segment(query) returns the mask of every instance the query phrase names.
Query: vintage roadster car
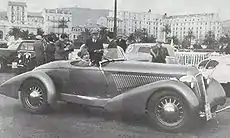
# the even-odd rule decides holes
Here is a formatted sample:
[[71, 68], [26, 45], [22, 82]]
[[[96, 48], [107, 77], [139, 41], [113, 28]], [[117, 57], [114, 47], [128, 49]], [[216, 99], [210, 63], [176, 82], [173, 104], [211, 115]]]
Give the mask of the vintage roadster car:
[[224, 89], [217, 81], [211, 78], [207, 80], [203, 77], [195, 67], [171, 64], [166, 64], [128, 61], [124, 60], [121, 53], [116, 55], [112, 52], [115, 57], [106, 58], [107, 56], [100, 62], [100, 66], [90, 66], [89, 63], [81, 59], [66, 61], [56, 61], [40, 66], [29, 72], [16, 76], [5, 82], [0, 87], [0, 93], [16, 99], [20, 99], [23, 106], [27, 111], [34, 113], [43, 113], [58, 101], [63, 101], [88, 106], [102, 108], [111, 113], [129, 113], [137, 115], [147, 115], [151, 123], [158, 128], [168, 131], [179, 131], [189, 126], [192, 121], [197, 118], [205, 118], [201, 120], [211, 120], [217, 112], [217, 107], [224, 105], [226, 101]]

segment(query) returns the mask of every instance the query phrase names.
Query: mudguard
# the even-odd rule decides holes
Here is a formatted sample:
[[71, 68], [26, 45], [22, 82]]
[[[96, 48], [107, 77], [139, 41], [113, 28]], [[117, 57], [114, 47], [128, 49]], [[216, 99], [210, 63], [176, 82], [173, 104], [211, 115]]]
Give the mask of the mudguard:
[[56, 98], [56, 91], [55, 86], [51, 78], [45, 73], [41, 71], [32, 71], [21, 74], [12, 78], [0, 85], [0, 94], [17, 99], [19, 99], [19, 92], [21, 87], [23, 83], [24, 82], [29, 79], [37, 79], [41, 81], [44, 85], [47, 91], [47, 99], [49, 104], [51, 104], [55, 102]]
[[126, 111], [130, 112], [134, 114], [145, 114], [146, 112], [148, 100], [158, 92], [163, 89], [170, 90], [177, 92], [186, 100], [190, 109], [190, 111], [194, 112], [198, 112], [199, 108], [199, 101], [197, 97], [192, 90], [188, 86], [181, 82], [174, 80], [162, 80], [164, 81], [160, 81], [142, 86], [131, 90], [124, 93], [113, 98], [109, 100], [108, 101], [104, 108], [108, 111], [111, 112], [126, 112]]

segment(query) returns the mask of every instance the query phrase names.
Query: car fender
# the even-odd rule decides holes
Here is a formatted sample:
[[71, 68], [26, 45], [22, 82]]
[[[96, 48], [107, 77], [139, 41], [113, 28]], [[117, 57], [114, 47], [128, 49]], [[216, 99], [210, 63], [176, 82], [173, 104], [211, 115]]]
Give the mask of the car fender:
[[0, 85], [0, 94], [7, 95], [5, 96], [11, 97], [17, 99], [19, 99], [19, 95], [20, 89], [24, 82], [30, 79], [37, 79], [43, 83], [47, 91], [47, 102], [50, 104], [54, 103], [56, 98], [56, 89], [54, 84], [52, 80], [45, 72], [41, 71], [37, 70], [39, 71], [32, 71], [21, 74], [12, 78]]
[[164, 81], [160, 81], [142, 86], [135, 88], [115, 97], [109, 100], [105, 106], [105, 109], [109, 111], [110, 112], [120, 112], [127, 111], [136, 114], [142, 114], [146, 113], [147, 106], [148, 100], [158, 92], [163, 89], [172, 90], [178, 93], [179, 94], [186, 100], [191, 111], [197, 111], [199, 107], [199, 101], [194, 92], [185, 84], [181, 82], [174, 80], [162, 80]]

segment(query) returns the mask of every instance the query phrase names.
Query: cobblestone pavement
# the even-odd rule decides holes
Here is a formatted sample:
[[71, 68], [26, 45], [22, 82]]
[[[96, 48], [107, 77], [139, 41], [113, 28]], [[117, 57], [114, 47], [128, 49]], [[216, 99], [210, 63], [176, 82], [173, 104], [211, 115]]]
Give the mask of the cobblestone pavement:
[[[118, 138], [176, 138], [228, 138], [230, 134], [230, 110], [226, 111], [222, 113], [218, 114], [216, 119], [210, 121], [202, 127], [197, 128], [197, 129], [187, 133], [178, 133], [174, 134], [170, 133], [159, 132], [148, 126], [146, 122], [139, 119], [131, 119], [123, 121], [117, 120], [107, 116], [103, 111], [96, 110], [90, 111], [84, 109], [86, 108], [81, 108], [76, 105], [67, 105], [62, 103], [57, 106], [54, 110], [47, 114], [43, 115], [39, 115], [31, 114], [23, 110], [19, 101], [4, 96], [0, 96], [0, 138]], [[1, 73], [0, 77], [4, 75]], [[227, 102], [230, 103], [230, 100]]]

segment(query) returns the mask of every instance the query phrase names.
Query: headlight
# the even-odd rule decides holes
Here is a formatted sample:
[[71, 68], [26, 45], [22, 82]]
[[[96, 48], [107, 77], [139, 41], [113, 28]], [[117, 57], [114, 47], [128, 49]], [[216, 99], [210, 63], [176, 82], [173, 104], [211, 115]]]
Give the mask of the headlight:
[[179, 79], [180, 81], [188, 85], [192, 88], [194, 88], [196, 83], [196, 80], [194, 76], [188, 75], [186, 76], [184, 76]]

